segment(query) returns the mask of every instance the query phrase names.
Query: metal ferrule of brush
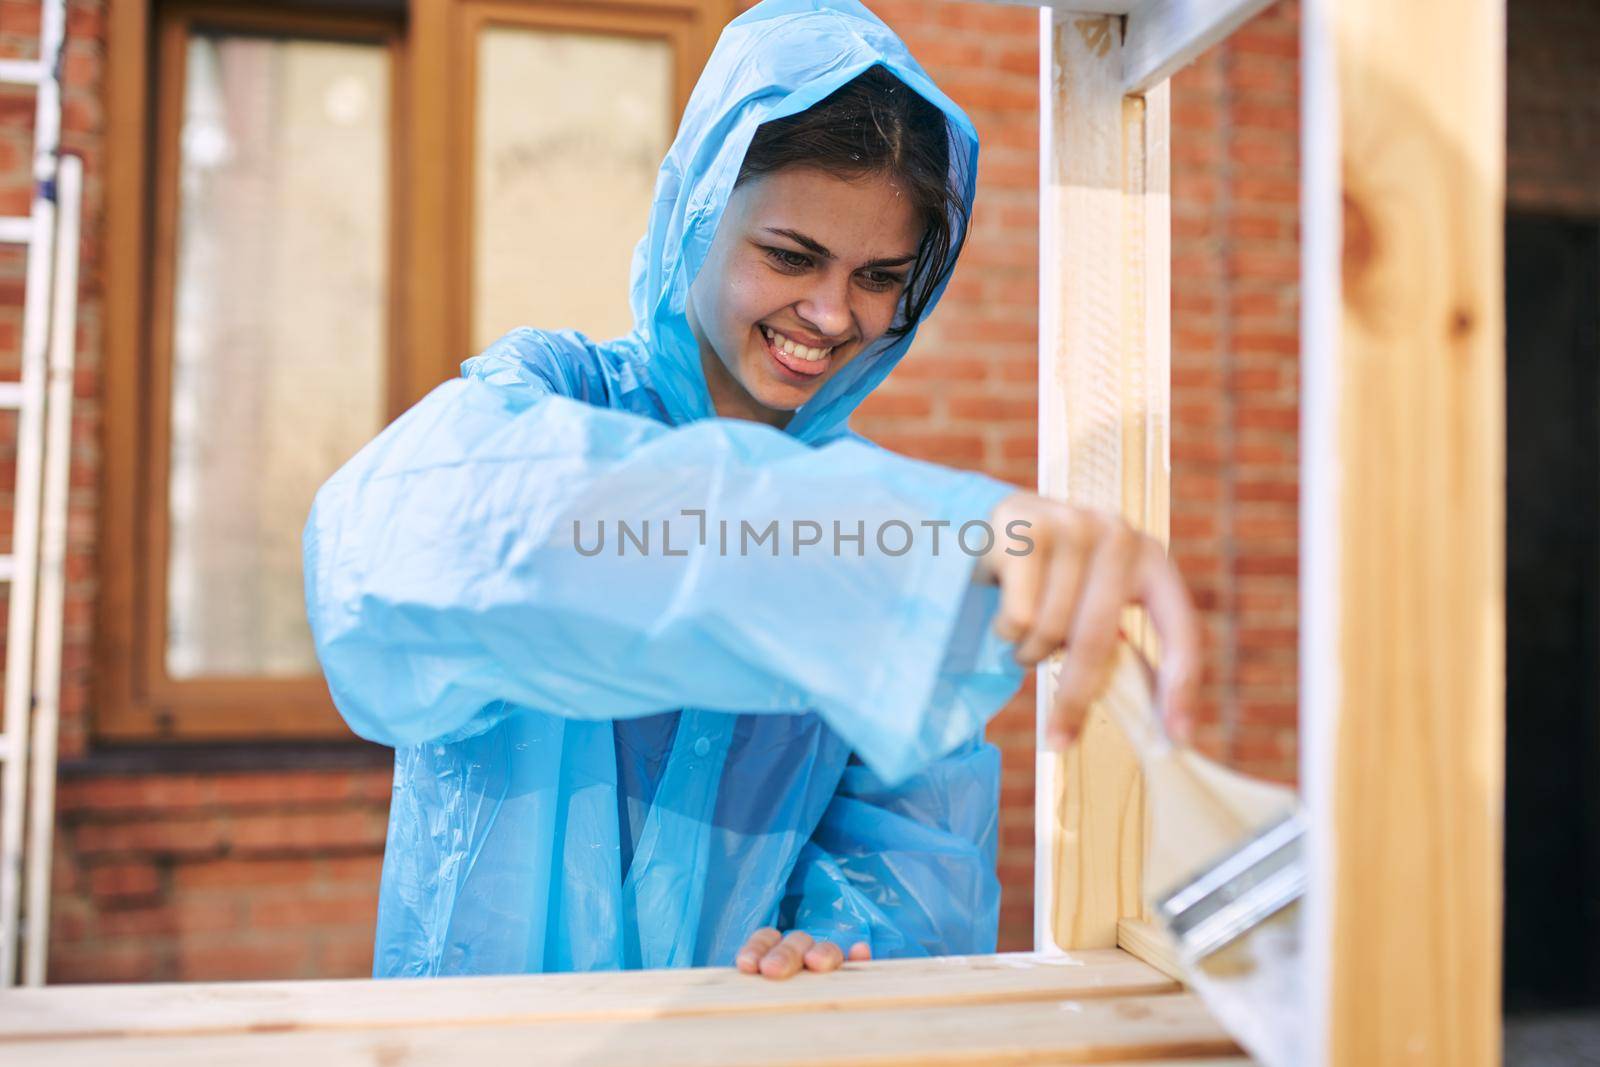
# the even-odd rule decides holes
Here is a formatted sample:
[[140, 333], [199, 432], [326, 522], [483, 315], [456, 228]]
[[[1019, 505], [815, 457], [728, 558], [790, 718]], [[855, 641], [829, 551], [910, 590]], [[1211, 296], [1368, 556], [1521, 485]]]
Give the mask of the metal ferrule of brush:
[[1163, 898], [1157, 906], [1162, 918], [1175, 938], [1180, 958], [1191, 967], [1244, 935], [1273, 914], [1294, 903], [1305, 893], [1306, 877], [1302, 852], [1304, 825], [1298, 813], [1292, 813], [1268, 825], [1242, 845]]

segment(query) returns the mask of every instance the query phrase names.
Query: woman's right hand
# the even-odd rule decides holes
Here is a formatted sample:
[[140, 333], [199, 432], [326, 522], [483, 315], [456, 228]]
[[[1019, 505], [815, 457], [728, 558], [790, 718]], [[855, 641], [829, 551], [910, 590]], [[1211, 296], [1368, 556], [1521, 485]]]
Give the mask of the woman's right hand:
[[835, 971], [847, 961], [863, 962], [871, 959], [870, 945], [865, 942], [855, 942], [846, 953], [839, 945], [825, 941], [816, 941], [804, 931], [792, 930], [786, 936], [773, 927], [764, 927], [753, 933], [736, 956], [735, 965], [742, 974], [758, 974], [775, 979], [786, 979], [804, 970], [819, 973]]
[[1197, 703], [1200, 679], [1200, 623], [1182, 578], [1160, 543], [1136, 530], [1119, 517], [1019, 491], [1003, 499], [989, 518], [996, 535], [992, 548], [979, 559], [977, 577], [1000, 585], [1000, 609], [995, 623], [998, 635], [1016, 643], [1016, 659], [1030, 667], [1058, 651], [1065, 652], [1045, 735], [1052, 748], [1064, 748], [1076, 737], [1090, 705], [1105, 687], [1119, 637], [1120, 615], [1127, 605], [1145, 607], [1161, 643], [1156, 695], [1169, 733], [1187, 738]]

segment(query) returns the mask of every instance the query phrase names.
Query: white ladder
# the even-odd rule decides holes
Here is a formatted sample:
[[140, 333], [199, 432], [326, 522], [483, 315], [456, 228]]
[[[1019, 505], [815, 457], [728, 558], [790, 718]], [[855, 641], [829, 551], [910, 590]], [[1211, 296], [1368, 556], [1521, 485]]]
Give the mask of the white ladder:
[[[12, 555], [0, 557], [0, 579], [10, 583], [0, 767], [0, 988], [16, 984], [19, 939], [26, 949], [21, 979], [33, 986], [44, 982], [48, 945], [49, 879], [52, 849], [68, 483], [82, 173], [80, 159], [60, 156], [61, 63], [65, 37], [65, 0], [42, 0], [39, 59], [0, 61], [0, 82], [36, 88], [33, 160], [34, 197], [28, 217], [0, 218], [0, 241], [27, 245], [20, 381], [0, 383], [0, 407], [18, 411]], [[19, 938], [23, 917], [23, 878], [26, 873], [26, 938]]]

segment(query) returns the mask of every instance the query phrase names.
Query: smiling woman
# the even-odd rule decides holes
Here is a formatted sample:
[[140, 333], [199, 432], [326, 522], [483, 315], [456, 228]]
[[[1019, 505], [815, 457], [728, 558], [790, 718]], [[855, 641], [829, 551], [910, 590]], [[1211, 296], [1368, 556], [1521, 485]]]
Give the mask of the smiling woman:
[[[601, 343], [573, 330], [513, 330], [382, 433], [321, 489], [304, 535], [307, 610], [334, 700], [354, 731], [398, 750], [374, 969], [382, 976], [731, 964], [776, 978], [857, 958], [993, 951], [997, 928], [998, 751], [983, 739], [984, 722], [1018, 689], [1024, 667], [1070, 643], [1056, 725], [1069, 731], [1097, 685], [1128, 601], [1144, 602], [1166, 641], [1170, 707], [1193, 697], [1195, 625], [1180, 583], [1158, 546], [1117, 523], [982, 477], [911, 460], [872, 446], [849, 429], [849, 415], [906, 354], [953, 272], [975, 196], [977, 133], [883, 23], [855, 0], [763, 0], [726, 27], [658, 173], [647, 231], [632, 257], [630, 333]], [[655, 555], [580, 551], [572, 532], [608, 512], [635, 529], [698, 513], [704, 530], [788, 522], [834, 533], [832, 557], [744, 553], [712, 537]], [[962, 552], [956, 532], [985, 523], [1031, 531], [1028, 551]], [[915, 551], [868, 551], [866, 528], [934, 531]]]
[[896, 178], [881, 174], [853, 180], [808, 167], [787, 169], [736, 187], [703, 269], [689, 295], [688, 320], [698, 340], [708, 387], [718, 412], [782, 426], [834, 373], [860, 355], [890, 329], [907, 275], [885, 264], [905, 264], [914, 257], [923, 223]]

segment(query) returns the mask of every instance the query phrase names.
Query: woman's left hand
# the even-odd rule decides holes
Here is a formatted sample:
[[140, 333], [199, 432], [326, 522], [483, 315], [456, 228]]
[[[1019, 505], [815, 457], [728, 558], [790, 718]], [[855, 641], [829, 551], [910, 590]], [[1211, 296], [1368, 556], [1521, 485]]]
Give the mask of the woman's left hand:
[[[758, 929], [747, 941], [736, 956], [736, 968], [744, 974], [758, 974], [775, 979], [786, 979], [798, 973], [801, 969], [821, 973], [837, 970], [846, 960], [845, 953], [837, 943], [816, 941], [807, 933], [796, 930], [784, 935], [773, 927]], [[870, 945], [859, 941], [849, 949], [848, 959], [853, 962], [870, 960], [871, 956]]]

